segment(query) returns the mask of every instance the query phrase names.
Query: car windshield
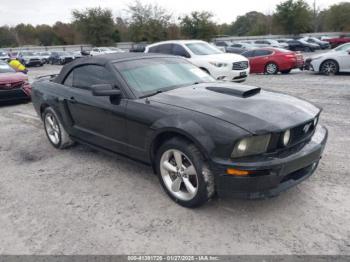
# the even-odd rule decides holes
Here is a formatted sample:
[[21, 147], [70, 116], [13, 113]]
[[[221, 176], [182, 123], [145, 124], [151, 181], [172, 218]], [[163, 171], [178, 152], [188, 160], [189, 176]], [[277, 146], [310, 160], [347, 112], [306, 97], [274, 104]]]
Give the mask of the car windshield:
[[115, 63], [116, 67], [131, 88], [139, 93], [141, 97], [152, 95], [159, 92], [162, 92], [181, 87], [203, 82], [214, 82], [214, 79], [202, 70], [183, 59], [173, 58], [148, 58], [132, 61], [128, 61]]
[[0, 62], [0, 73], [12, 73], [16, 72], [15, 70], [6, 63]]
[[299, 39], [300, 42], [304, 44], [309, 44], [309, 43], [302, 39]]
[[200, 42], [196, 43], [189, 43], [185, 45], [196, 55], [208, 55], [219, 54], [223, 53], [223, 52], [213, 46], [212, 46], [207, 43], [203, 43]]
[[333, 50], [336, 51], [345, 51], [350, 50], [350, 43], [346, 44], [344, 44], [340, 46], [339, 46]]

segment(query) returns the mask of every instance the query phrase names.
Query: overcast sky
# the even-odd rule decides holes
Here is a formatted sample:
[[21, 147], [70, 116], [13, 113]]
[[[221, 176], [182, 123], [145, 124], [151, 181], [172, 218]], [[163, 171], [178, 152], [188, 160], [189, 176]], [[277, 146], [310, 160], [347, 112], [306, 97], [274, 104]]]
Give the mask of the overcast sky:
[[[97, 0], [0, 0], [0, 26], [5, 24], [10, 25], [15, 25], [21, 23], [42, 24], [52, 24], [57, 21], [70, 22], [72, 18], [71, 13], [71, 9], [83, 9], [89, 7], [96, 7], [98, 6], [110, 8], [116, 17], [125, 14], [125, 10], [130, 0], [105, 0], [101, 1]], [[214, 12], [216, 22], [232, 22], [238, 15], [242, 15], [247, 12], [255, 10], [268, 14], [273, 12], [275, 7], [281, 0], [199, 0], [142, 0], [143, 3], [157, 3], [171, 12], [177, 17], [195, 10], [205, 10]], [[348, 0], [316, 0], [318, 6], [322, 9], [336, 3], [347, 1]], [[306, 0], [311, 6], [314, 0]]]

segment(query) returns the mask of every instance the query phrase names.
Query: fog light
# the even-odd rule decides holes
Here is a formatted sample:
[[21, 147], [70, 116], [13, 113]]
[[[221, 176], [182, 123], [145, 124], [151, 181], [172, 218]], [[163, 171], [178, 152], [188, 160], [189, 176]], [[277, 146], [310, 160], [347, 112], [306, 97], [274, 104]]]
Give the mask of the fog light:
[[282, 141], [284, 146], [287, 146], [290, 140], [290, 131], [289, 129], [285, 131], [283, 135], [283, 141]]

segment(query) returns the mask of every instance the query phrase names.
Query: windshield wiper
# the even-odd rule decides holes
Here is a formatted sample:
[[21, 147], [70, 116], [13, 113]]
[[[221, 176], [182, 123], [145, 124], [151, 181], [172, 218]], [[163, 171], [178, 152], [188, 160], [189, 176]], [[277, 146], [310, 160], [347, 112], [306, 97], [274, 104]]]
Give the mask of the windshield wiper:
[[153, 96], [155, 95], [164, 92], [162, 90], [158, 90], [154, 92], [143, 96], [140, 96], [140, 98], [143, 98]]

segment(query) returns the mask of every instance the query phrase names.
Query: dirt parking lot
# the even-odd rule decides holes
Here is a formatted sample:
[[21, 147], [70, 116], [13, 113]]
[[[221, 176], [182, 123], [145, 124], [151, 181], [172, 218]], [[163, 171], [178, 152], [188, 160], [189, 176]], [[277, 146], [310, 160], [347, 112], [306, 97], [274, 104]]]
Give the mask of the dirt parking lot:
[[[295, 70], [289, 75], [266, 76], [262, 75], [252, 75], [245, 84], [256, 85], [268, 90], [283, 92], [308, 100], [323, 108], [321, 123], [329, 128], [329, 140], [322, 160], [316, 173], [306, 181], [276, 198], [256, 201], [225, 199], [215, 199], [200, 209], [185, 209], [173, 203], [162, 190], [156, 178], [148, 166], [117, 156], [106, 155], [81, 145], [62, 151], [54, 149], [47, 140], [43, 128], [30, 103], [0, 107], [0, 254], [202, 254], [350, 254], [350, 102], [350, 75], [326, 76]], [[30, 69], [29, 77], [58, 72], [60, 66], [48, 66]]]

